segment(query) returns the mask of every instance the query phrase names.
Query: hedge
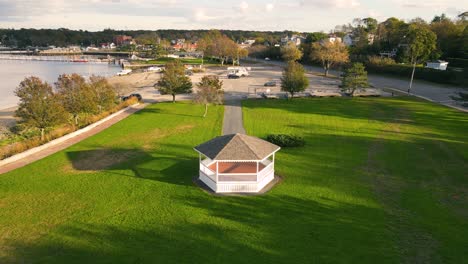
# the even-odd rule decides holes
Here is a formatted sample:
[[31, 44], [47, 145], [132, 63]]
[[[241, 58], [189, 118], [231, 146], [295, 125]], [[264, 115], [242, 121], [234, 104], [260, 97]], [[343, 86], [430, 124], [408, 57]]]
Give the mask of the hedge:
[[279, 134], [271, 134], [266, 137], [266, 140], [281, 147], [297, 147], [304, 146], [305, 144], [305, 140], [301, 137], [293, 135]]
[[[415, 79], [424, 80], [437, 83], [459, 85], [464, 86], [468, 86], [468, 74], [463, 71], [465, 70], [460, 71], [448, 70], [444, 71], [427, 68], [417, 67], [415, 73]], [[397, 64], [393, 65], [378, 65], [366, 64], [366, 70], [371, 73], [390, 74], [410, 79], [411, 76], [412, 68], [410, 65], [401, 65]]]

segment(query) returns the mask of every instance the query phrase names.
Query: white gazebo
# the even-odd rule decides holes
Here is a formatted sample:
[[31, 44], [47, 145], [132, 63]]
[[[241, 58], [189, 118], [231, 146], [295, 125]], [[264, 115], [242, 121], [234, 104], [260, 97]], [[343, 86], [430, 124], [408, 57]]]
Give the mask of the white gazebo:
[[216, 193], [254, 193], [259, 192], [272, 181], [274, 180], [274, 169], [275, 153], [281, 148], [271, 143], [258, 138], [241, 134], [232, 134], [218, 137], [213, 139], [194, 148], [199, 154], [199, 180], [201, 181]]

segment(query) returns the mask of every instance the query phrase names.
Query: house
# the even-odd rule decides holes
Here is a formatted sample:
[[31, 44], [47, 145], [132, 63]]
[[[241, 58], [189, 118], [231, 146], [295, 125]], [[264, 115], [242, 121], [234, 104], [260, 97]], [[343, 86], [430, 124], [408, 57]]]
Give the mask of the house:
[[297, 46], [301, 45], [306, 39], [305, 37], [298, 35], [294, 35], [290, 37], [288, 36], [281, 38], [281, 45], [284, 46], [291, 42], [295, 44]]
[[198, 180], [208, 187], [213, 191], [217, 193], [258, 193], [274, 180], [275, 176], [274, 171], [275, 153], [280, 150], [280, 147], [271, 143], [258, 138], [242, 134], [231, 134], [218, 137], [195, 147], [194, 150], [199, 153], [199, 175]]
[[114, 42], [116, 46], [123, 46], [135, 44], [132, 37], [131, 36], [121, 35], [116, 35], [118, 36], [114, 36], [113, 41]]
[[354, 45], [353, 35], [351, 34], [346, 34], [343, 38], [342, 40], [343, 42], [346, 46], [350, 46]]
[[448, 64], [448, 62], [440, 60], [436, 60], [438, 61], [427, 62], [426, 64], [426, 68], [437, 69], [435, 70], [440, 70], [444, 71], [447, 70]]
[[343, 42], [341, 37], [336, 36], [338, 35], [333, 34], [329, 34], [327, 38], [320, 40], [321, 45], [322, 44], [327, 43], [333, 43], [337, 42], [339, 43]]

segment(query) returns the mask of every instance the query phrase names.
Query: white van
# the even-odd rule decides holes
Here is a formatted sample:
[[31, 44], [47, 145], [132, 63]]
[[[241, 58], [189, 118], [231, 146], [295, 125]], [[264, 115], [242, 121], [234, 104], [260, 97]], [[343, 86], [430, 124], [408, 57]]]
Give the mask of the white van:
[[248, 72], [247, 68], [243, 67], [229, 67], [227, 77], [230, 78], [237, 78], [249, 76], [249, 72]]

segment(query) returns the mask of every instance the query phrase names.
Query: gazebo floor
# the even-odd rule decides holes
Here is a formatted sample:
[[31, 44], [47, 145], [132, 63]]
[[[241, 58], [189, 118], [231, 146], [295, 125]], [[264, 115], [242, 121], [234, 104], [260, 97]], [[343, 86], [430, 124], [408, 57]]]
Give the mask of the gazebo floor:
[[[231, 174], [240, 173], [257, 173], [257, 163], [255, 162], [219, 162], [218, 165], [218, 173], [227, 173]], [[215, 163], [211, 165], [210, 164], [209, 169], [215, 172], [216, 172], [216, 163]], [[259, 163], [259, 171], [263, 170], [266, 166], [261, 163]]]

